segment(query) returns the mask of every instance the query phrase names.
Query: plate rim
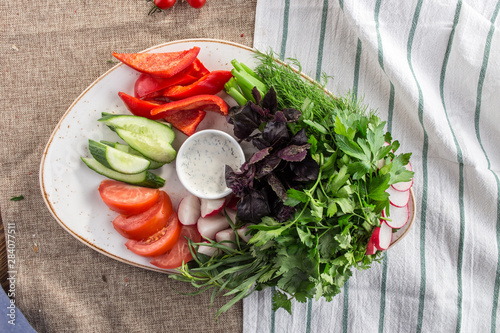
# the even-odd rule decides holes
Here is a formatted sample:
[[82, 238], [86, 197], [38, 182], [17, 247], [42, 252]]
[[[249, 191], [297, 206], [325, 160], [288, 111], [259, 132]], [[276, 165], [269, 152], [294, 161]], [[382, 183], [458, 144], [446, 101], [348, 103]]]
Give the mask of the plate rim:
[[[132, 266], [165, 274], [177, 273], [175, 270], [169, 270], [147, 266], [121, 257], [111, 253], [90, 242], [74, 231], [63, 222], [61, 218], [57, 215], [53, 206], [48, 199], [48, 194], [44, 182], [44, 169], [48, 152], [51, 145], [64, 120], [79, 101], [97, 84], [112, 72], [121, 67], [126, 65], [122, 63], [118, 63], [106, 71], [98, 77], [78, 95], [69, 106], [61, 117], [52, 131], [43, 150], [39, 170], [39, 185], [43, 200], [50, 213], [60, 226], [76, 239], [92, 249], [110, 258]], [[152, 46], [136, 53], [142, 53], [149, 52], [162, 47], [179, 44], [201, 42], [206, 43], [223, 44], [232, 46], [255, 53], [260, 52], [254, 48], [245, 45], [230, 41], [210, 38], [189, 38], [166, 42]], [[410, 188], [410, 199], [413, 204], [413, 211], [405, 231], [400, 235], [398, 239], [391, 243], [388, 249], [394, 247], [399, 241], [405, 237], [413, 226], [416, 215], [416, 202], [414, 193], [412, 188]], [[306, 79], [315, 82], [310, 77], [303, 73], [299, 73]]]

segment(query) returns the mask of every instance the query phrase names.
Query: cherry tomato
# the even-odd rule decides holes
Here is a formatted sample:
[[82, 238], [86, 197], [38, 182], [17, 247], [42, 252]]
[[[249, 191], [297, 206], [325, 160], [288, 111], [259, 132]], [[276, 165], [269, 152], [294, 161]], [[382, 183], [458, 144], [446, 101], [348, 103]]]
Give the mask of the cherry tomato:
[[110, 209], [124, 215], [132, 215], [141, 213], [149, 209], [155, 204], [159, 197], [160, 193], [159, 189], [147, 188], [128, 184], [114, 180], [106, 179], [100, 183], [98, 190], [103, 201]]
[[166, 9], [170, 8], [175, 5], [176, 1], [177, 0], [154, 0], [154, 4], [160, 9]]
[[196, 8], [200, 8], [204, 6], [206, 2], [206, 0], [187, 0], [188, 3], [191, 7]]
[[177, 268], [181, 266], [183, 262], [187, 262], [191, 260], [192, 256], [189, 248], [189, 244], [186, 237], [190, 239], [196, 243], [201, 241], [201, 236], [198, 231], [196, 226], [190, 225], [183, 225], [182, 228], [179, 239], [172, 249], [164, 254], [156, 257], [151, 260], [151, 264], [164, 269], [173, 269]]
[[125, 243], [126, 247], [134, 253], [146, 257], [153, 257], [161, 255], [172, 249], [177, 242], [180, 235], [182, 226], [178, 220], [176, 212], [172, 211], [166, 225], [160, 230], [146, 239], [138, 241], [139, 240], [130, 240]]
[[165, 227], [169, 218], [172, 213], [172, 203], [167, 193], [163, 191], [160, 191], [160, 196], [156, 203], [148, 210], [142, 213], [130, 216], [120, 215], [113, 220], [113, 227], [123, 236], [130, 239], [141, 240], [149, 237]]

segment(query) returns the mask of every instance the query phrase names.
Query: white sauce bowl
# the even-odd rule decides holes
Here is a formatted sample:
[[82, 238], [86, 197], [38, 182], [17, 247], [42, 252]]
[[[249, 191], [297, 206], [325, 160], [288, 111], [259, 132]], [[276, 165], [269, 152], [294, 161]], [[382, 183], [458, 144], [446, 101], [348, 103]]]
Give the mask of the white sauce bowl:
[[210, 129], [200, 131], [187, 138], [178, 151], [176, 159], [176, 169], [178, 177], [182, 185], [191, 193], [199, 198], [208, 199], [217, 199], [222, 198], [230, 194], [231, 190], [226, 186], [225, 177], [225, 166], [229, 165], [235, 170], [239, 170], [240, 166], [245, 162], [245, 156], [243, 150], [236, 140], [230, 135], [222, 131]]

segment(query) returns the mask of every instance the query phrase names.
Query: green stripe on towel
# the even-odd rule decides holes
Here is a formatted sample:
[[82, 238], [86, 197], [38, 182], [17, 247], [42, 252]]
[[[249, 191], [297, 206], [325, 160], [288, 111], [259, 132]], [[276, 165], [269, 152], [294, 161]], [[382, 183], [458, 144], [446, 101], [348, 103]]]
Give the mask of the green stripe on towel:
[[418, 89], [418, 94], [419, 98], [418, 103], [418, 118], [423, 130], [424, 138], [422, 152], [422, 170], [423, 174], [422, 179], [423, 184], [422, 187], [421, 210], [420, 241], [420, 251], [421, 269], [418, 316], [417, 319], [417, 332], [422, 332], [423, 315], [425, 302], [426, 282], [425, 248], [425, 240], [427, 205], [428, 175], [427, 165], [428, 147], [428, 135], [423, 120], [424, 104], [424, 100], [421, 88], [414, 71], [411, 59], [413, 41], [418, 22], [423, 0], [419, 0], [415, 9], [413, 20], [409, 35], [407, 46], [407, 60]]
[[456, 135], [450, 122], [444, 96], [444, 84], [446, 71], [457, 25], [460, 16], [462, 1], [459, 0], [455, 12], [453, 24], [444, 58], [440, 76], [440, 95], [447, 122], [453, 138], [457, 152], [457, 161], [459, 165], [459, 188], [458, 188], [460, 219], [460, 227], [459, 244], [457, 266], [457, 317], [456, 332], [461, 332], [463, 299], [463, 284], [462, 279], [463, 257], [464, 246], [465, 224], [464, 193], [464, 172], [463, 155], [462, 150], [458, 142]]
[[281, 59], [285, 58], [286, 49], [286, 45], [288, 37], [288, 24], [289, 18], [290, 0], [285, 0], [284, 14], [283, 19], [283, 30], [281, 46], [280, 55]]
[[497, 252], [497, 265], [495, 281], [493, 293], [493, 299], [491, 321], [491, 332], [496, 332], [496, 325], [498, 305], [500, 289], [500, 181], [497, 174], [491, 169], [491, 164], [488, 156], [482, 144], [479, 126], [482, 97], [482, 91], [487, 69], [490, 52], [492, 38], [495, 31], [495, 23], [500, 7], [500, 0], [497, 3], [491, 19], [491, 25], [487, 37], [479, 79], [477, 90], [476, 106], [475, 113], [475, 124], [476, 136], [488, 164], [488, 168], [492, 173], [495, 179], [497, 187], [497, 219], [496, 230]]

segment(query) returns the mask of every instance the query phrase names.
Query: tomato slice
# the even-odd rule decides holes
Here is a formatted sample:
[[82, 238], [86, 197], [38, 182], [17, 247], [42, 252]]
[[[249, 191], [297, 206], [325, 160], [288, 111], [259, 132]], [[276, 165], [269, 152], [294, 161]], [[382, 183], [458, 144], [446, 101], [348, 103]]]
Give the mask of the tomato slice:
[[124, 215], [132, 215], [141, 213], [151, 208], [155, 204], [159, 197], [160, 193], [159, 189], [155, 189], [132, 185], [117, 181], [116, 180], [106, 179], [101, 182], [98, 189], [100, 195], [104, 203], [112, 210]]
[[130, 240], [125, 243], [126, 247], [131, 251], [136, 254], [147, 257], [153, 257], [161, 255], [172, 249], [178, 240], [180, 235], [182, 226], [179, 221], [176, 212], [172, 211], [165, 226], [160, 230], [146, 239], [140, 240]]
[[128, 216], [124, 215], [120, 215], [113, 220], [113, 226], [121, 235], [129, 239], [141, 240], [147, 238], [165, 227], [172, 212], [172, 203], [167, 193], [163, 191], [160, 191], [160, 196], [156, 203], [148, 210], [142, 213]]
[[190, 225], [183, 225], [180, 233], [180, 237], [171, 250], [162, 255], [156, 257], [151, 260], [151, 264], [164, 269], [172, 269], [177, 268], [181, 266], [183, 262], [187, 262], [191, 260], [192, 256], [189, 248], [189, 244], [186, 237], [190, 239], [196, 243], [201, 241], [201, 236], [198, 231], [196, 226]]

